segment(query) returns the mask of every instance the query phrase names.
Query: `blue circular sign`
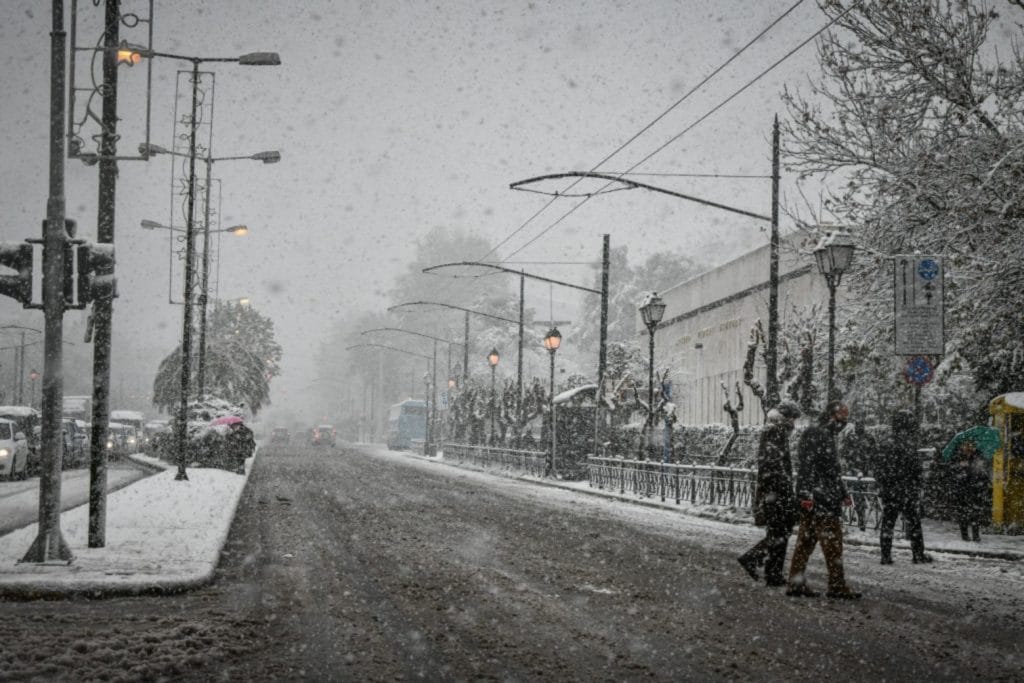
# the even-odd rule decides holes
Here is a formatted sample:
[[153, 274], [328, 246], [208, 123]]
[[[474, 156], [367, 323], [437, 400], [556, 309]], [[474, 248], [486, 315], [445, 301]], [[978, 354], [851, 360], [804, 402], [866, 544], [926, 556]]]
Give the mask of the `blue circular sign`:
[[929, 359], [923, 356], [915, 356], [909, 360], [904, 372], [907, 381], [912, 384], [921, 385], [926, 384], [931, 381], [934, 375], [934, 366]]
[[939, 265], [934, 259], [923, 259], [918, 264], [918, 273], [921, 278], [927, 281], [934, 279], [939, 273]]

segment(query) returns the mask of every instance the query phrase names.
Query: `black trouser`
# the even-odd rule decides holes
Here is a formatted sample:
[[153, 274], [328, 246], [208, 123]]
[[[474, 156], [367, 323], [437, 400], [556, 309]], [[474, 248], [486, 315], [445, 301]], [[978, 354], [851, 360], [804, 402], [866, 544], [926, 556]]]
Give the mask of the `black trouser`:
[[924, 554], [924, 545], [919, 502], [916, 498], [889, 500], [883, 498], [880, 538], [883, 556], [888, 556], [891, 551], [895, 525], [897, 518], [902, 514], [907, 530], [907, 535], [911, 545], [912, 553], [914, 558], [921, 558]]
[[785, 579], [783, 573], [789, 537], [792, 531], [792, 523], [785, 519], [779, 519], [780, 515], [769, 515], [765, 530], [766, 536], [743, 555], [753, 560], [758, 564], [764, 561], [766, 581], [773, 583], [782, 583]]

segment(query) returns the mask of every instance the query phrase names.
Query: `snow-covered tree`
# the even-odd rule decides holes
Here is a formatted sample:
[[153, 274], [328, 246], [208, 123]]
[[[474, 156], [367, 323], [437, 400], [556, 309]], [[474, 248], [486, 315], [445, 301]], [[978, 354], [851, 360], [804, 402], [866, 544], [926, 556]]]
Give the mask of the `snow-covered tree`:
[[[207, 325], [205, 391], [208, 396], [218, 397], [229, 402], [243, 405], [255, 415], [269, 402], [269, 381], [279, 374], [281, 348], [275, 339], [273, 322], [250, 306], [234, 303], [219, 303], [214, 309]], [[180, 399], [181, 349], [180, 345], [161, 361], [154, 383], [153, 403], [163, 409], [172, 409]], [[197, 357], [193, 356], [191, 366], [191, 387], [196, 387]]]
[[[1024, 243], [1019, 237], [1024, 211], [1024, 55], [1017, 49], [1022, 30], [999, 17], [995, 4], [961, 0], [818, 0], [822, 11], [837, 20], [836, 29], [818, 41], [818, 54], [823, 76], [804, 93], [788, 89], [783, 95], [790, 115], [782, 130], [788, 167], [838, 189], [825, 198], [823, 210], [856, 232], [861, 248], [857, 267], [843, 281], [853, 292], [845, 311], [844, 338], [853, 342], [846, 350], [840, 345], [840, 363], [852, 368], [865, 351], [892, 355], [892, 255], [918, 252], [943, 256], [946, 264], [947, 371], [959, 367], [970, 372], [977, 387], [988, 395], [1024, 386], [1024, 332], [1019, 313], [1024, 302]], [[879, 382], [892, 381], [894, 366], [876, 362]], [[1017, 15], [1022, 3], [1009, 1], [1003, 7]]]

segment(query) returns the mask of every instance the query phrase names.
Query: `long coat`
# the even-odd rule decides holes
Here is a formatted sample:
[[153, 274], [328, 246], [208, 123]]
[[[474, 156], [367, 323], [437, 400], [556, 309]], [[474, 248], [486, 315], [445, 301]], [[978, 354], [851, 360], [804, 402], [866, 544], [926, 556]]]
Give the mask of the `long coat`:
[[914, 444], [897, 435], [885, 443], [874, 466], [874, 475], [879, 488], [879, 493], [884, 505], [916, 505], [919, 501], [924, 483], [923, 466]]
[[983, 524], [988, 522], [991, 516], [989, 492], [992, 485], [987, 462], [980, 458], [975, 458], [970, 461], [954, 461], [951, 466], [952, 470], [952, 496], [954, 512], [958, 522], [972, 524]]
[[791, 526], [795, 522], [797, 504], [793, 489], [791, 457], [789, 446], [789, 429], [781, 424], [770, 424], [762, 431], [757, 454], [757, 471], [754, 506], [755, 519], [758, 523], [773, 526]]
[[814, 514], [840, 517], [842, 512], [842, 503], [848, 494], [843, 482], [835, 440], [832, 433], [824, 425], [815, 424], [805, 430], [801, 435], [798, 446], [797, 486], [798, 496], [801, 500], [814, 500]]

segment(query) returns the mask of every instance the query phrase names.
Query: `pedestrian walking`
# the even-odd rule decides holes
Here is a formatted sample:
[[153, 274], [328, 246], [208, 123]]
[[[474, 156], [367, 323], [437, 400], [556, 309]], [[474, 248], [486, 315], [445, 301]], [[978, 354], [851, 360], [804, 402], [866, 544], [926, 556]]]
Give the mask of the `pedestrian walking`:
[[865, 531], [867, 524], [867, 496], [869, 485], [864, 478], [872, 476], [874, 465], [878, 455], [878, 445], [874, 438], [868, 433], [863, 422], [859, 420], [853, 424], [852, 433], [847, 436], [840, 445], [840, 453], [844, 474], [855, 479], [848, 488], [853, 501], [853, 505], [860, 531]]
[[880, 534], [881, 564], [892, 564], [892, 548], [896, 519], [902, 515], [912, 550], [912, 562], [917, 563], [929, 563], [933, 561], [932, 557], [925, 553], [921, 517], [921, 495], [923, 487], [923, 466], [917, 452], [919, 425], [914, 411], [908, 407], [895, 410], [891, 419], [892, 434], [880, 453], [875, 469], [875, 476], [883, 509]]
[[765, 581], [768, 586], [779, 586], [787, 584], [783, 574], [788, 540], [797, 517], [797, 503], [793, 488], [789, 438], [801, 413], [796, 404], [786, 401], [767, 413], [766, 425], [761, 434], [757, 455], [757, 474], [754, 498], [755, 523], [765, 527], [765, 537], [737, 559], [740, 564], [752, 578], [759, 581], [758, 568], [763, 562], [765, 570]]
[[958, 523], [962, 539], [966, 541], [980, 542], [980, 524], [986, 522], [989, 516], [989, 503], [988, 496], [991, 483], [987, 463], [980, 454], [975, 443], [966, 439], [960, 445], [956, 453], [956, 458], [953, 464], [952, 487], [954, 513]]
[[245, 473], [244, 464], [246, 459], [252, 455], [255, 449], [255, 442], [252, 430], [241, 422], [236, 422], [230, 425], [228, 433], [225, 438], [225, 448], [227, 459], [227, 468], [241, 474]]
[[842, 558], [843, 548], [842, 507], [852, 505], [852, 501], [843, 484], [835, 437], [848, 424], [849, 408], [839, 400], [828, 403], [815, 424], [808, 428], [800, 437], [797, 453], [798, 462], [796, 487], [800, 505], [798, 533], [789, 573], [787, 595], [813, 597], [819, 594], [806, 586], [806, 565], [816, 546], [820, 543], [828, 572], [828, 597], [838, 599], [859, 599], [861, 594], [850, 589], [846, 582]]

